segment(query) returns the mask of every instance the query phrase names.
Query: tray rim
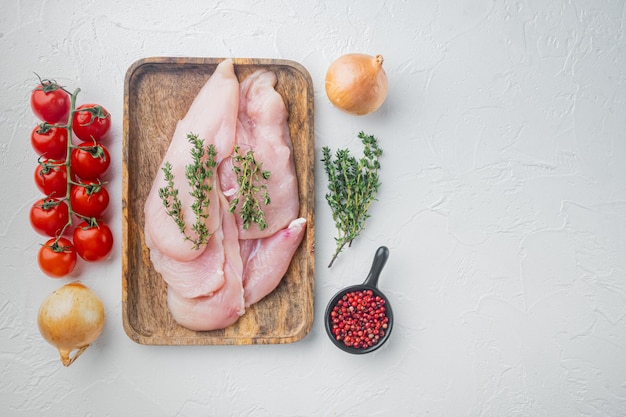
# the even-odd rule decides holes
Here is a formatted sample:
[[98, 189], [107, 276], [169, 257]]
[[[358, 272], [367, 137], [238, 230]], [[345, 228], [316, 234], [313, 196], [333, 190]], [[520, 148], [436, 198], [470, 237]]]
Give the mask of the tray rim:
[[128, 166], [128, 159], [130, 127], [130, 88], [132, 77], [145, 65], [189, 66], [204, 65], [216, 65], [227, 59], [232, 59], [235, 66], [283, 66], [292, 68], [303, 76], [306, 86], [306, 109], [310, 127], [307, 142], [307, 155], [312, 164], [308, 169], [314, 185], [314, 93], [311, 75], [301, 63], [287, 59], [259, 58], [148, 56], [134, 61], [127, 69], [124, 80], [123, 124], [122, 145], [122, 290], [122, 319], [124, 331], [130, 339], [139, 344], [159, 346], [227, 345], [276, 344], [286, 344], [300, 341], [310, 333], [314, 319], [314, 306], [315, 268], [314, 245], [315, 236], [314, 213], [315, 202], [314, 189], [307, 192], [308, 210], [305, 214], [307, 219], [307, 237], [300, 244], [306, 246], [305, 250], [308, 258], [307, 271], [311, 271], [310, 286], [311, 294], [310, 316], [294, 335], [285, 336], [241, 337], [221, 337], [222, 344], [213, 342], [214, 337], [203, 337], [199, 331], [196, 335], [174, 337], [178, 343], [171, 343], [174, 338], [155, 335], [147, 335], [140, 332], [130, 323], [128, 300], [128, 264], [127, 255], [130, 238], [128, 231], [128, 193], [129, 189]]

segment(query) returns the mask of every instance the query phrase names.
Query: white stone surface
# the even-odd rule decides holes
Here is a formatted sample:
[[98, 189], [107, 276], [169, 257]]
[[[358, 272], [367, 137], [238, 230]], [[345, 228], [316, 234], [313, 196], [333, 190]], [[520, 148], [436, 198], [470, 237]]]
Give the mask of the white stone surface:
[[[626, 416], [626, 4], [623, 0], [235, 1], [68, 1], [4, 0], [0, 6], [0, 186], [2, 190], [0, 225], [0, 415], [13, 417], [48, 416], [351, 416], [525, 417]], [[35, 255], [43, 239], [30, 230], [27, 211], [39, 194], [31, 180], [36, 161], [28, 137], [36, 122], [27, 104], [35, 73], [82, 89], [80, 100], [100, 102], [113, 113], [113, 132], [108, 143], [114, 157], [110, 178], [114, 234], [120, 238], [123, 75], [134, 61], [150, 56], [253, 57], [295, 59], [308, 69], [315, 85], [316, 231], [315, 323], [309, 336], [292, 345], [225, 347], [154, 347], [134, 344], [123, 331], [121, 313], [121, 248], [118, 242], [109, 261], [82, 267], [78, 276], [104, 299], [108, 317], [102, 337], [69, 368], [62, 368], [54, 349], [41, 339], [36, 326], [37, 309], [45, 296], [68, 281], [46, 278], [38, 269]], [[356, 147], [359, 129], [378, 136], [383, 150], [380, 193], [362, 237], [327, 270], [334, 244], [334, 227], [324, 197], [326, 182], [320, 161], [321, 147]], [[339, 288], [364, 280], [377, 246], [388, 245], [391, 254], [379, 285], [392, 299], [397, 324], [387, 345], [369, 356], [350, 356], [336, 349], [326, 337], [321, 318], [326, 303]], [[388, 100], [376, 114], [360, 117], [346, 115], [333, 108], [324, 94], [324, 72], [332, 60], [349, 51], [384, 55], [390, 86]]]

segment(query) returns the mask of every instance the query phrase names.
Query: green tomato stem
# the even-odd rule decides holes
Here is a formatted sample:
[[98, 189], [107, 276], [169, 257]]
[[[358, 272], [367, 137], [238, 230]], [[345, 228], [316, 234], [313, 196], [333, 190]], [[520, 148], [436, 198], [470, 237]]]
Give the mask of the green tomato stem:
[[67, 133], [67, 147], [66, 158], [64, 163], [66, 170], [67, 179], [66, 194], [62, 201], [65, 201], [68, 207], [68, 221], [56, 238], [56, 244], [68, 228], [72, 226], [74, 213], [71, 202], [71, 189], [73, 182], [71, 179], [71, 166], [70, 162], [71, 158], [71, 152], [74, 147], [72, 143], [72, 124], [76, 106], [76, 99], [81, 88], [77, 88], [73, 93], [70, 93], [70, 110], [67, 123], [62, 127], [66, 129]]

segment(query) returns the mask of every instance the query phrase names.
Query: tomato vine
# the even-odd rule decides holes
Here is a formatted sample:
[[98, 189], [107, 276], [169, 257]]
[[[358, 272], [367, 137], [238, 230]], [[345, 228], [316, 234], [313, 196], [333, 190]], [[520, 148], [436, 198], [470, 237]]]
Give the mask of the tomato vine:
[[[101, 180], [110, 163], [109, 151], [100, 142], [110, 130], [110, 113], [100, 105], [94, 104], [81, 105], [77, 109], [77, 98], [81, 89], [77, 88], [72, 93], [54, 81], [38, 77], [40, 84], [31, 92], [31, 107], [35, 115], [42, 121], [31, 133], [31, 142], [34, 150], [39, 156], [35, 179], [38, 188], [44, 193], [52, 192], [32, 206], [30, 216], [31, 224], [36, 232], [52, 237], [40, 249], [38, 259], [41, 270], [49, 276], [60, 277], [59, 270], [65, 271], [65, 275], [71, 273], [74, 267], [67, 252], [73, 252], [85, 260], [90, 261], [104, 259], [110, 252], [112, 245], [112, 236], [108, 227], [100, 218], [91, 217], [95, 214], [99, 216], [104, 212], [109, 203], [108, 195]], [[74, 218], [79, 219], [81, 229], [96, 229], [89, 235], [94, 242], [101, 237], [98, 233], [107, 233], [106, 239], [111, 243], [101, 249], [97, 256], [81, 252], [82, 245], [77, 245], [64, 235], [70, 232], [74, 224]], [[41, 227], [45, 222], [45, 217], [57, 214], [47, 212], [67, 207], [67, 216], [63, 212], [55, 218], [67, 219], [62, 227]], [[83, 187], [85, 192], [79, 195], [84, 200], [82, 204], [77, 204], [77, 200], [72, 198], [72, 193], [78, 187]], [[87, 161], [74, 161], [74, 153], [87, 149]], [[54, 195], [61, 192], [62, 186], [58, 184], [60, 171], [65, 179], [64, 195]], [[85, 142], [76, 145], [72, 141], [73, 136]], [[62, 156], [58, 159], [49, 159], [47, 155]], [[82, 213], [76, 210], [77, 205], [81, 207]], [[98, 166], [90, 170], [90, 164]], [[65, 134], [59, 134], [58, 130], [63, 130]], [[53, 186], [44, 182], [55, 182]], [[81, 163], [83, 168], [76, 169]]]

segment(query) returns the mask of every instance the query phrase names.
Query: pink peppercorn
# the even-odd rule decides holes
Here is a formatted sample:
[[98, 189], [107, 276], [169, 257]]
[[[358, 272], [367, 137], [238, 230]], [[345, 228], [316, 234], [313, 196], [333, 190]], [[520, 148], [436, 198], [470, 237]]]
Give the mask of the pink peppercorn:
[[382, 297], [374, 295], [372, 290], [361, 290], [349, 292], [339, 299], [330, 312], [331, 326], [332, 333], [337, 341], [342, 341], [344, 345], [350, 347], [358, 349], [371, 347], [378, 343], [381, 338], [385, 335], [385, 331], [388, 327], [389, 318], [386, 316], [385, 301]]

